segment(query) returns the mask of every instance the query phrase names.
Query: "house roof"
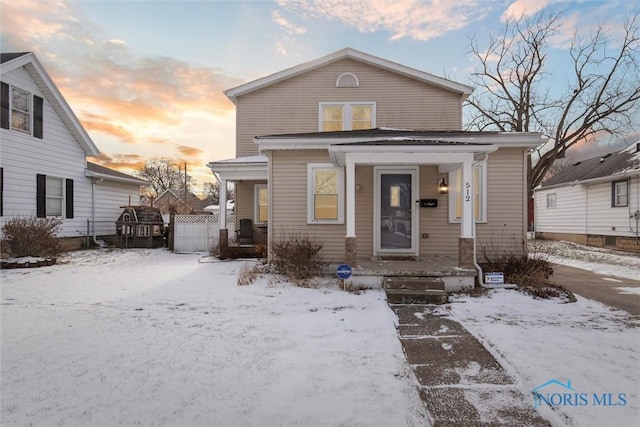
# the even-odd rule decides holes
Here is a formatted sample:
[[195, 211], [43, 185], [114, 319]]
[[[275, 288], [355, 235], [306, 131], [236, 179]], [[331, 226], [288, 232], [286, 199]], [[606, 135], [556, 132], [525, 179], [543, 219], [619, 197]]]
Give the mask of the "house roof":
[[589, 181], [612, 181], [634, 175], [636, 176], [640, 174], [640, 141], [637, 142], [622, 150], [604, 155], [595, 157], [572, 164], [563, 169], [550, 178], [546, 180], [541, 184], [540, 188], [547, 188], [553, 186], [558, 186], [570, 183], [577, 183]]
[[460, 145], [464, 144], [473, 145], [493, 144], [504, 147], [508, 146], [521, 147], [534, 147], [543, 144], [548, 139], [543, 137], [541, 133], [531, 132], [468, 131], [430, 130], [376, 128], [365, 130], [303, 133], [260, 136], [254, 138], [254, 142], [258, 143], [262, 149], [321, 149], [329, 146], [356, 144], [372, 146], [446, 145]]
[[85, 176], [105, 179], [115, 181], [123, 182], [127, 182], [132, 184], [143, 185], [147, 185], [149, 182], [126, 174], [91, 162], [87, 162], [87, 167], [85, 172]]
[[87, 155], [95, 156], [99, 154], [99, 150], [78, 119], [62, 95], [53, 81], [37, 58], [33, 52], [22, 52], [20, 53], [4, 53], [0, 54], [0, 75], [4, 75], [9, 72], [19, 68], [24, 67], [58, 115]]
[[473, 89], [469, 86], [387, 60], [347, 47], [319, 58], [244, 84], [227, 90], [225, 93], [232, 102], [237, 103], [237, 97], [293, 77], [312, 70], [340, 60], [349, 58], [358, 61], [390, 71], [461, 94], [465, 97], [471, 94]]

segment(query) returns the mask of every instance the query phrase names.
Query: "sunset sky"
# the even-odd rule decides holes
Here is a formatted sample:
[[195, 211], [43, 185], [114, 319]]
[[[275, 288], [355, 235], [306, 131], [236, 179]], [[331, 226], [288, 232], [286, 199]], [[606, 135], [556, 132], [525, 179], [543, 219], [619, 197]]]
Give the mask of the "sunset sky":
[[102, 153], [94, 162], [130, 173], [150, 157], [168, 157], [180, 163], [187, 162], [199, 189], [204, 182], [215, 181], [205, 163], [234, 157], [235, 129], [235, 108], [222, 91], [346, 47], [350, 47], [408, 66], [468, 84], [468, 77], [476, 64], [468, 53], [469, 38], [475, 34], [482, 40], [500, 28], [505, 16], [535, 13], [544, 8], [564, 11], [562, 30], [553, 40], [552, 64], [562, 71], [568, 42], [575, 31], [603, 22], [614, 30], [619, 27], [633, 1], [491, 0], [370, 0], [228, 1], [206, 0], [1, 0], [1, 52], [34, 51]]

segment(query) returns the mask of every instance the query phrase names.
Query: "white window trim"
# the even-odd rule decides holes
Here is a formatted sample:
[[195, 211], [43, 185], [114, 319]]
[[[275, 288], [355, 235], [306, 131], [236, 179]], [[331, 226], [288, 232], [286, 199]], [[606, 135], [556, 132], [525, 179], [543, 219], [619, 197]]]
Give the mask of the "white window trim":
[[[354, 73], [350, 72], [344, 72], [339, 75], [336, 80], [336, 87], [341, 88], [352, 88], [359, 87], [359, 80], [357, 76]], [[349, 76], [353, 77], [355, 81], [355, 85], [353, 86], [350, 85], [346, 86], [342, 86], [340, 83], [341, 79], [345, 76]]]
[[[472, 173], [474, 169], [479, 168], [481, 169], [480, 179], [481, 181], [481, 188], [480, 195], [481, 205], [480, 218], [475, 220], [476, 223], [488, 223], [487, 214], [487, 162], [485, 161], [473, 164]], [[456, 218], [456, 204], [458, 195], [457, 192], [456, 171], [462, 167], [462, 166], [449, 172], [449, 196], [448, 200], [449, 208], [449, 223], [461, 223], [461, 218]], [[474, 203], [473, 211], [475, 219], [475, 205]], [[473, 198], [475, 201], [475, 194]]]
[[[64, 218], [66, 215], [65, 208], [66, 210], [66, 194], [65, 179], [60, 177], [52, 176], [47, 175], [45, 179], [45, 189], [46, 195], [45, 197], [46, 215], [47, 218]], [[55, 180], [60, 181], [62, 186], [61, 190], [62, 194], [60, 197], [51, 195], [50, 189], [49, 180]], [[48, 208], [50, 198], [51, 199], [60, 200], [60, 214], [51, 214]]]
[[[31, 134], [31, 132], [33, 117], [32, 93], [20, 88], [10, 85], [9, 104], [9, 125], [11, 130], [22, 132], [29, 134]], [[13, 92], [17, 90], [17, 91], [25, 93], [27, 95], [28, 111], [22, 110], [15, 107], [13, 101], [14, 96]], [[13, 126], [13, 122], [14, 110], [27, 115], [26, 123], [27, 129], [17, 128]]]
[[[344, 168], [336, 167], [331, 163], [309, 163], [307, 166], [307, 224], [344, 224], [345, 200], [345, 193], [344, 189], [345, 185], [345, 179]], [[314, 206], [314, 169], [333, 169], [337, 171], [337, 175], [338, 181], [337, 185], [338, 197], [338, 220], [321, 220], [315, 219], [314, 214], [315, 211]]]
[[[612, 207], [629, 207], [629, 180], [622, 180], [620, 181], [613, 181], [613, 188]], [[624, 193], [618, 193], [618, 184], [622, 184], [622, 183], [626, 184], [626, 189], [625, 196], [626, 202], [623, 204], [619, 204], [617, 200], [619, 195], [621, 195]]]
[[[260, 221], [259, 200], [259, 190], [264, 189], [268, 191], [268, 184], [255, 184], [254, 187], [254, 223], [262, 225], [266, 223], [266, 221]], [[267, 217], [268, 215], [269, 204], [268, 201], [268, 192], [267, 194]]]
[[549, 209], [554, 209], [556, 208], [557, 198], [556, 193], [550, 193], [546, 194], [546, 208]]
[[376, 101], [359, 101], [357, 102], [320, 102], [318, 112], [318, 131], [323, 133], [323, 106], [343, 106], [343, 130], [346, 131], [352, 130], [351, 115], [351, 106], [366, 105], [371, 105], [371, 128], [376, 128]]

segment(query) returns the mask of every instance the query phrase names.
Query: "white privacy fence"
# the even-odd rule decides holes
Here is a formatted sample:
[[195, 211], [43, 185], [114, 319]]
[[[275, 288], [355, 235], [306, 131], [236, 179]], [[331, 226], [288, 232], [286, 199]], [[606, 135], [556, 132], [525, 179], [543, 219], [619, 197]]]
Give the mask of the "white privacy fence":
[[[217, 244], [219, 237], [219, 214], [216, 213], [211, 215], [174, 215], [174, 252], [182, 253], [197, 252], [208, 252], [212, 244]], [[235, 220], [234, 215], [232, 214], [226, 217], [227, 228], [234, 229]]]

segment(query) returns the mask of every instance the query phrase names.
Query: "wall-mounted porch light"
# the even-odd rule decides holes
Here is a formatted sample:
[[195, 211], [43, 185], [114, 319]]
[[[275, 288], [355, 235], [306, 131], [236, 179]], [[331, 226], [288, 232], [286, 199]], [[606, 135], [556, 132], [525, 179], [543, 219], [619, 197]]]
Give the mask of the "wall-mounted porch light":
[[445, 178], [441, 178], [438, 182], [438, 190], [440, 194], [448, 194], [448, 191], [449, 189], [446, 181]]

